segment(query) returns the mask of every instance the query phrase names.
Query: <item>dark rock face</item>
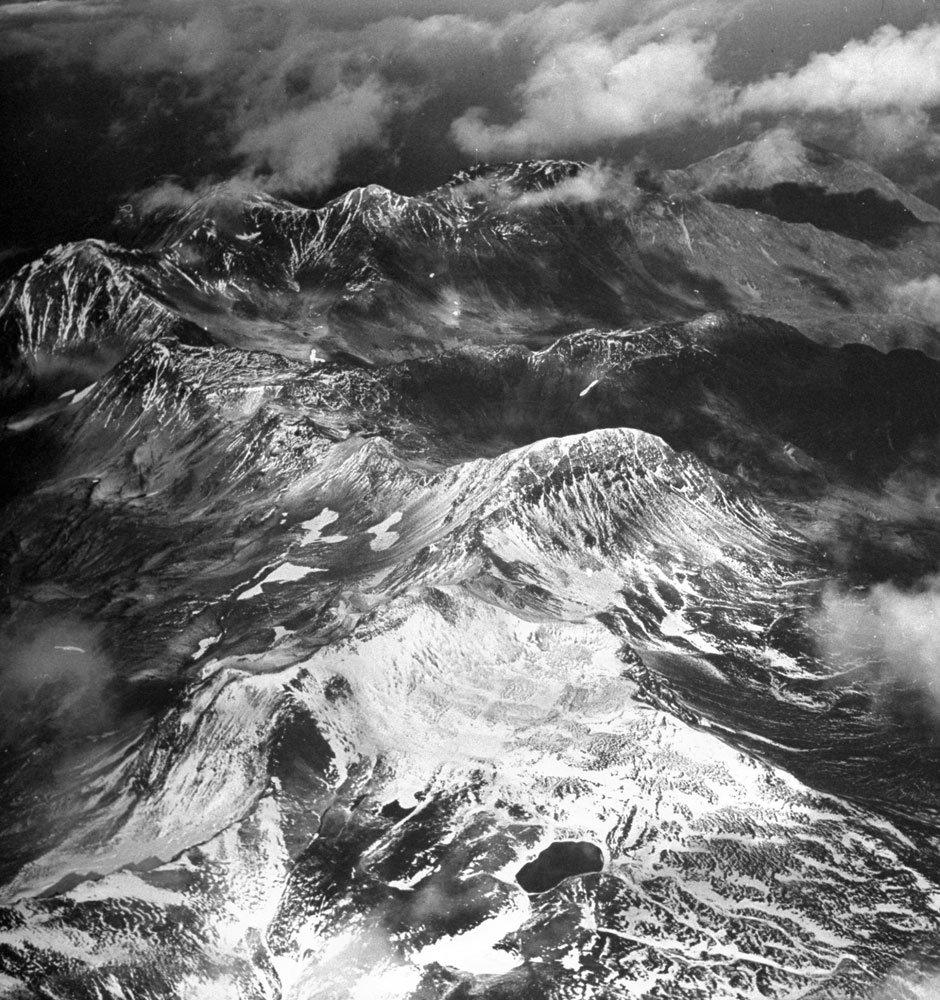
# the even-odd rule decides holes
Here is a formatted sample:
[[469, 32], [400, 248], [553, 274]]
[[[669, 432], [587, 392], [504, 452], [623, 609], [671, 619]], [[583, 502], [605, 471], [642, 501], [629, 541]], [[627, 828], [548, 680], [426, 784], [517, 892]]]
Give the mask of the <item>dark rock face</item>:
[[603, 870], [603, 854], [597, 846], [589, 843], [581, 842], [559, 841], [548, 846], [532, 861], [524, 865], [516, 874], [516, 880], [526, 892], [536, 894], [546, 892], [558, 885], [565, 879]]
[[[480, 167], [418, 198], [363, 187], [313, 213], [273, 199], [216, 194], [140, 233], [132, 249], [92, 242], [57, 249], [17, 272], [0, 297], [0, 988], [80, 1000], [213, 997], [324, 1000], [554, 997], [605, 1000], [627, 987], [670, 998], [930, 996], [929, 959], [938, 936], [940, 757], [930, 638], [937, 605], [940, 370], [930, 328], [894, 317], [891, 288], [940, 270], [928, 213], [859, 166], [851, 190], [834, 183], [849, 167], [811, 154], [798, 194], [755, 188], [776, 214], [746, 212], [710, 199], [722, 161], [634, 184], [564, 160]], [[884, 212], [882, 235], [845, 234], [861, 203]]]
[[805, 223], [852, 239], [865, 241], [887, 247], [895, 246], [912, 229], [926, 225], [897, 200], [888, 200], [872, 188], [854, 192], [829, 192], [818, 185], [781, 182], [762, 189], [734, 188], [719, 189], [711, 196], [719, 203], [755, 210], [790, 223]]

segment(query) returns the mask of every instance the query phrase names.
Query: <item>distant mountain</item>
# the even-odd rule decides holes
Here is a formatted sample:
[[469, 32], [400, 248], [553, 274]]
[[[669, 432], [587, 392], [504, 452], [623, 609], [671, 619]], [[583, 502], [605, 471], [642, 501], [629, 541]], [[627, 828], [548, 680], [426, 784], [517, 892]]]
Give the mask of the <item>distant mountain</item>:
[[821, 189], [830, 196], [860, 194], [867, 191], [877, 195], [882, 204], [897, 203], [918, 221], [924, 223], [940, 223], [940, 210], [906, 191], [866, 163], [841, 156], [812, 143], [799, 141], [785, 133], [771, 131], [753, 140], [739, 144], [681, 170], [669, 172], [676, 182], [708, 195], [724, 190], [744, 189], [757, 190], [770, 188], [778, 184], [792, 184], [809, 189]]

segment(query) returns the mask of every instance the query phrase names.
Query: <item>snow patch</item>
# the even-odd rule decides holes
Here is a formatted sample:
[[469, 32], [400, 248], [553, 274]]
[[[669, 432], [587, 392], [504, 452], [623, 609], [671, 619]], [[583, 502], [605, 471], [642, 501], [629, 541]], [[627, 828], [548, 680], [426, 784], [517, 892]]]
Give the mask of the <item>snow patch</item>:
[[528, 917], [528, 905], [509, 908], [475, 927], [461, 934], [443, 937], [417, 951], [412, 958], [423, 965], [432, 962], [476, 975], [498, 975], [506, 973], [522, 964], [521, 956], [495, 947], [507, 935], [519, 929]]
[[294, 582], [302, 579], [311, 574], [326, 572], [324, 568], [307, 567], [285, 562], [280, 565], [257, 582], [254, 586], [240, 594], [236, 600], [246, 600], [261, 594], [263, 585], [271, 583], [281, 583]]
[[325, 506], [314, 518], [302, 522], [298, 525], [305, 532], [301, 540], [301, 545], [308, 545], [318, 541], [327, 544], [335, 544], [346, 540], [347, 536], [340, 534], [324, 536], [322, 532], [324, 528], [338, 520], [339, 514]]
[[584, 397], [599, 383], [600, 379], [594, 379], [591, 383], [582, 390], [579, 394], [580, 397]]
[[207, 651], [218, 643], [222, 638], [222, 633], [214, 636], [201, 639], [198, 644], [196, 652], [192, 656], [192, 661], [198, 661]]
[[388, 530], [394, 525], [400, 522], [403, 514], [400, 510], [391, 515], [382, 522], [367, 529], [365, 533], [375, 535], [369, 546], [374, 551], [385, 551], [398, 541], [399, 533]]

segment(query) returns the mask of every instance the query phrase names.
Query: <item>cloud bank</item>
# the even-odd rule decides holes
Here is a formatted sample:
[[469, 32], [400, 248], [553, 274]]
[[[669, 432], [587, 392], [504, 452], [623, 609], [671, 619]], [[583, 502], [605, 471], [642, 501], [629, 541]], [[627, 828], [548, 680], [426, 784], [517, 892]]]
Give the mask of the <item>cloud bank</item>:
[[[44, 0], [0, 5], [0, 60], [30, 56], [47, 69], [73, 73], [78, 66], [120, 83], [121, 107], [106, 140], [134, 134], [135, 126], [187, 107], [212, 109], [211, 136], [192, 134], [193, 150], [213, 144], [201, 176], [224, 169], [264, 189], [293, 195], [325, 190], [339, 178], [350, 157], [381, 164], [417, 163], [422, 153], [443, 162], [550, 155], [597, 156], [618, 143], [702, 129], [759, 131], [778, 122], [818, 135], [828, 129], [888, 160], [912, 152], [935, 155], [940, 145], [931, 116], [940, 105], [940, 22], [921, 24], [909, 13], [904, 28], [885, 24], [859, 38], [842, 4], [819, 3], [821, 23], [838, 24], [843, 40], [830, 51], [792, 50], [787, 68], [771, 71], [775, 48], [789, 44], [765, 7], [752, 0], [574, 0], [542, 4], [535, 0], [402, 0], [390, 8], [380, 0], [282, 0], [276, 6], [244, 0], [123, 0]], [[744, 23], [754, 47], [765, 46], [767, 67], [742, 67], [727, 32]]]
[[940, 102], [940, 23], [923, 26], [906, 34], [890, 24], [880, 28], [866, 41], [851, 40], [837, 53], [815, 53], [803, 67], [791, 73], [780, 73], [747, 86], [740, 91], [735, 102], [735, 113], [764, 112], [844, 113], [849, 111], [870, 112], [892, 109], [917, 109]]
[[472, 108], [452, 123], [452, 134], [460, 148], [475, 155], [517, 157], [575, 150], [603, 141], [634, 136], [685, 123], [694, 117], [718, 118], [730, 99], [730, 93], [711, 79], [708, 66], [715, 43], [713, 38], [678, 37], [661, 42], [649, 42], [630, 52], [625, 36], [608, 41], [598, 37], [565, 43], [545, 54], [522, 88], [523, 115], [510, 125], [486, 124], [484, 108]]
[[560, 44], [544, 54], [519, 91], [523, 114], [511, 124], [488, 125], [486, 109], [472, 108], [452, 124], [453, 136], [462, 149], [475, 153], [513, 156], [578, 148], [600, 141], [641, 135], [699, 120], [719, 124], [760, 116], [855, 116], [859, 132], [886, 148], [908, 149], [917, 144], [938, 144], [937, 134], [931, 129], [926, 109], [940, 105], [940, 23], [924, 25], [905, 34], [888, 24], [864, 40], [851, 40], [835, 53], [814, 53], [802, 67], [737, 87], [721, 80], [714, 59], [717, 36], [676, 36], [630, 49], [634, 31], [609, 39], [598, 37]]

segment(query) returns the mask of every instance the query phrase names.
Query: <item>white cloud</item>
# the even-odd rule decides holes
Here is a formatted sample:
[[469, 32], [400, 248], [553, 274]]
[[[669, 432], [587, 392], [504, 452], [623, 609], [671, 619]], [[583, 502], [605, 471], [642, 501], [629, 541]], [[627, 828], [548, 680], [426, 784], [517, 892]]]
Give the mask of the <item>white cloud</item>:
[[[270, 188], [292, 193], [331, 183], [344, 154], [361, 145], [383, 146], [398, 111], [391, 96], [407, 95], [408, 106], [443, 96], [458, 118], [450, 130], [465, 151], [524, 156], [541, 150], [558, 151], [675, 125], [698, 113], [712, 113], [716, 90], [706, 71], [714, 40], [702, 37], [703, 25], [726, 19], [737, 2], [666, 0], [575, 0], [542, 4], [539, 0], [486, 0], [470, 5], [459, 0], [402, 0], [391, 17], [382, 0], [353, 0], [340, 6], [328, 0], [284, 0], [275, 7], [221, 0], [203, 4], [190, 0], [74, 1], [97, 14], [85, 28], [57, 17], [18, 18], [18, 45], [45, 51], [52, 61], [88, 60], [101, 72], [129, 76], [168, 73], [196, 88], [197, 97], [228, 116], [225, 138], [230, 151], [244, 157], [248, 173], [267, 171]], [[508, 100], [517, 89], [524, 106], [521, 120], [504, 128], [489, 121], [506, 115]], [[447, 140], [444, 130], [424, 137], [432, 145]], [[465, 110], [472, 104], [487, 105], [488, 111]]]
[[749, 157], [755, 180], [762, 184], [770, 184], [783, 177], [789, 176], [794, 170], [804, 166], [806, 162], [806, 150], [803, 144], [793, 131], [783, 126], [763, 134], [750, 148]]
[[916, 279], [894, 286], [889, 292], [892, 308], [909, 316], [940, 328], [940, 275], [935, 274], [923, 279]]
[[239, 203], [247, 195], [259, 192], [259, 185], [249, 177], [243, 176], [233, 178], [217, 184], [203, 182], [190, 189], [173, 179], [164, 179], [153, 185], [135, 193], [129, 200], [129, 207], [140, 217], [145, 217], [164, 210], [185, 210], [201, 198], [210, 195], [217, 199], [231, 199]]
[[338, 86], [328, 97], [297, 109], [288, 110], [279, 117], [246, 131], [239, 139], [234, 151], [245, 156], [250, 170], [256, 173], [269, 171], [265, 186], [277, 191], [294, 192], [324, 187], [332, 180], [342, 156], [354, 149], [381, 142], [384, 127], [394, 108], [393, 99], [376, 77], [370, 77], [357, 87]]
[[630, 171], [621, 171], [599, 164], [592, 164], [575, 175], [541, 191], [526, 192], [514, 199], [509, 206], [513, 210], [529, 210], [552, 204], [586, 204], [608, 199], [615, 200], [620, 210], [630, 207], [638, 198], [639, 194]]
[[940, 618], [940, 575], [925, 579], [917, 589], [903, 591], [888, 583], [876, 585], [866, 593], [843, 592], [833, 588], [825, 593], [822, 606], [814, 621], [814, 625], [819, 634], [822, 654], [835, 669], [848, 669], [857, 664], [881, 664], [886, 680], [898, 680], [920, 688], [932, 710], [940, 717], [940, 630], [936, 627]]
[[933, 128], [929, 113], [923, 108], [904, 108], [864, 112], [860, 116], [856, 125], [852, 145], [858, 155], [872, 162], [890, 161], [911, 152], [918, 152], [929, 157], [940, 157], [940, 134]]
[[546, 152], [569, 151], [595, 143], [651, 132], [681, 124], [694, 117], [714, 117], [730, 97], [726, 90], [712, 81], [708, 68], [715, 40], [680, 36], [660, 42], [646, 42], [634, 51], [626, 51], [623, 37], [609, 41], [596, 36], [556, 46], [543, 56], [521, 90], [523, 114], [513, 125], [487, 124], [485, 109], [472, 108], [453, 123], [452, 134], [462, 150], [480, 155], [523, 156]]
[[825, 113], [868, 112], [894, 108], [920, 108], [940, 103], [940, 22], [921, 26], [905, 34], [889, 24], [880, 28], [867, 40], [852, 40], [836, 53], [814, 53], [803, 67], [792, 73], [779, 73], [744, 87], [737, 96], [734, 107], [735, 114], [798, 111], [806, 113]]
[[[889, 25], [832, 53], [813, 53], [801, 67], [741, 86], [726, 81], [735, 59], [719, 41], [727, 24], [749, 17], [757, 32], [766, 17], [754, 0], [571, 0], [400, 0], [392, 17], [386, 0], [282, 0], [276, 5], [237, 0], [73, 0], [45, 0], [36, 4], [13, 3], [0, 8], [6, 23], [0, 52], [41, 52], [51, 64], [90, 63], [97, 71], [130, 79], [124, 93], [156, 118], [174, 101], [212, 109], [214, 157], [242, 156], [246, 176], [261, 175], [268, 189], [296, 193], [332, 183], [346, 155], [362, 146], [393, 148], [402, 135], [449, 155], [448, 138], [470, 157], [520, 157], [584, 152], [605, 143], [672, 130], [690, 123], [725, 125], [753, 117], [802, 117], [801, 132], [838, 117], [844, 132], [848, 115], [859, 147], [888, 158], [908, 149], [926, 153], [939, 147], [926, 111], [940, 102], [940, 23], [903, 32]], [[433, 102], [426, 132], [403, 125], [404, 113]], [[173, 86], [154, 86], [160, 76]]]
[[199, 191], [189, 189], [175, 181], [166, 179], [156, 184], [135, 194], [132, 200], [132, 205], [143, 217], [165, 209], [173, 210], [189, 208], [199, 197]]
[[[720, 81], [714, 67], [715, 37], [696, 35], [683, 28], [651, 40], [639, 24], [612, 38], [598, 34], [557, 41], [544, 52], [518, 91], [521, 113], [512, 123], [492, 123], [485, 108], [471, 108], [452, 124], [452, 134], [462, 150], [481, 155], [517, 156], [574, 150], [605, 141], [658, 132], [693, 120], [716, 125], [758, 115], [850, 116], [858, 147], [889, 155], [912, 149], [935, 152], [940, 144], [925, 109], [940, 103], [940, 23], [922, 26], [905, 33], [887, 24], [865, 40], [853, 39], [835, 53], [814, 53], [800, 69], [781, 73], [735, 88]], [[784, 152], [767, 145], [769, 158]]]
[[485, 176], [463, 183], [452, 191], [455, 197], [473, 200], [479, 198], [485, 199], [501, 211], [507, 212], [536, 210], [547, 205], [565, 204], [570, 205], [591, 203], [607, 199], [615, 201], [620, 211], [632, 205], [640, 196], [634, 178], [634, 171], [631, 167], [618, 169], [599, 162], [583, 166], [577, 173], [541, 190], [519, 191], [511, 179], [504, 181]]

